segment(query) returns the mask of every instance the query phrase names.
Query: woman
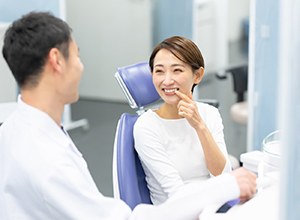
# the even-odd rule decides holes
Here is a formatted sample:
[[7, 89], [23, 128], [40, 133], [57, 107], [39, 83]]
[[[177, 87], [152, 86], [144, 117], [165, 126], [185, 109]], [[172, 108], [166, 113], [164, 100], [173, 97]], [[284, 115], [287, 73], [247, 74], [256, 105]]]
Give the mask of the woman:
[[194, 101], [192, 97], [192, 92], [195, 86], [201, 82], [204, 74], [204, 61], [201, 53], [197, 46], [190, 40], [183, 37], [175, 36], [164, 40], [155, 47], [150, 57], [149, 63], [155, 87], [164, 102], [155, 110], [149, 110], [139, 117], [134, 128], [135, 147], [142, 162], [151, 196], [152, 203], [156, 205], [162, 203], [173, 195], [178, 189], [186, 184], [198, 181], [202, 182], [212, 176], [216, 176], [226, 172], [231, 171], [231, 166], [229, 161], [224, 138], [222, 121], [218, 109], [210, 105]]

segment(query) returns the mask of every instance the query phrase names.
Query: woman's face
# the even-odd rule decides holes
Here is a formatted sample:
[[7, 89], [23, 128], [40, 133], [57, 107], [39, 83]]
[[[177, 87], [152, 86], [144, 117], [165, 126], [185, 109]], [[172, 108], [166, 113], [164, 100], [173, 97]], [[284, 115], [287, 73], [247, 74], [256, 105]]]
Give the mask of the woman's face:
[[153, 82], [157, 91], [162, 99], [163, 99], [165, 103], [173, 105], [177, 105], [180, 99], [175, 93], [176, 89], [187, 95], [190, 95], [193, 84], [198, 84], [201, 79], [201, 75], [199, 70], [194, 74], [191, 67], [187, 64], [178, 59], [178, 58], [169, 51], [165, 49], [161, 49], [156, 55], [154, 59], [153, 66], [153, 73], [152, 71]]

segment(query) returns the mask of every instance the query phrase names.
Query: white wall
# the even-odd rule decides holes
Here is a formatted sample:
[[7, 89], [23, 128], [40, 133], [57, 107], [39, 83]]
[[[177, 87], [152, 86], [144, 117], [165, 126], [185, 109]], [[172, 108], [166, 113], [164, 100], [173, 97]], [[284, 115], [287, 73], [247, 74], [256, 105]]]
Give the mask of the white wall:
[[9, 102], [14, 101], [16, 100], [17, 92], [17, 87], [14, 79], [12, 74], [9, 69], [9, 68], [4, 59], [2, 55], [3, 38], [6, 28], [7, 30], [8, 24], [0, 23], [0, 46], [1, 50], [0, 59], [0, 102]]
[[114, 77], [117, 67], [127, 65], [144, 60], [148, 60], [151, 49], [151, 9], [150, 0], [87, 0], [83, 1], [79, 0], [66, 0], [66, 4], [67, 12], [66, 19], [73, 29], [73, 34], [80, 48], [81, 58], [85, 66], [85, 70], [80, 87], [80, 93], [81, 97], [95, 98], [96, 99], [118, 101], [124, 101], [125, 98]]

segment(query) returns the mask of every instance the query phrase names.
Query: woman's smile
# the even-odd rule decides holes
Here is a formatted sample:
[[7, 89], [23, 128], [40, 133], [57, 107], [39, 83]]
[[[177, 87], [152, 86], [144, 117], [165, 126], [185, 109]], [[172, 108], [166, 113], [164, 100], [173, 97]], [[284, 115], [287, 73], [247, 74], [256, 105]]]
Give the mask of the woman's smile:
[[162, 89], [166, 95], [175, 95], [175, 91], [178, 91], [180, 89], [178, 88], [164, 88]]

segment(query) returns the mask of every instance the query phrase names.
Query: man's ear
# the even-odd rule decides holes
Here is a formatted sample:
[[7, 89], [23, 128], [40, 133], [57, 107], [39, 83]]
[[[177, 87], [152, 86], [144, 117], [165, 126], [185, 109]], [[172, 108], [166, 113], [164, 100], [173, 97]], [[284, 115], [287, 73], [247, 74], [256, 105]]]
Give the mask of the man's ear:
[[61, 72], [62, 57], [60, 51], [56, 48], [52, 48], [49, 52], [48, 57], [48, 61], [50, 65], [56, 73], [57, 72]]
[[204, 75], [204, 69], [205, 68], [201, 67], [197, 70], [196, 69], [195, 75], [194, 84], [199, 84], [201, 81]]

